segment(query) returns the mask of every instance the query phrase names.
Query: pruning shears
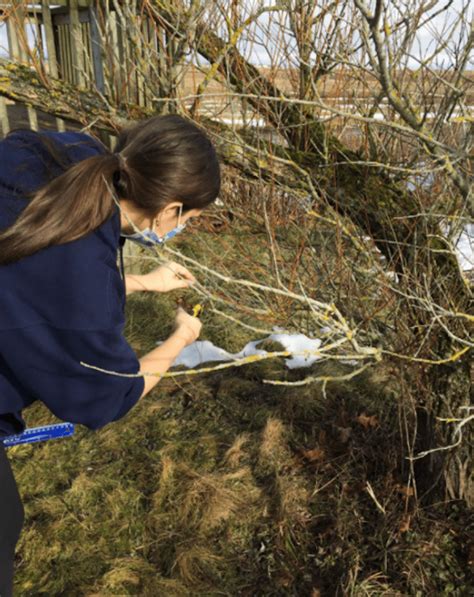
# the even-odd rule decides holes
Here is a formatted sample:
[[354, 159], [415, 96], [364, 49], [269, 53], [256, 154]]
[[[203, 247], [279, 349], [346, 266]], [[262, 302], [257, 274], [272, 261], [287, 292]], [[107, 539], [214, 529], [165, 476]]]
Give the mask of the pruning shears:
[[185, 299], [181, 298], [177, 300], [178, 305], [185, 309], [188, 313], [191, 312], [193, 317], [200, 318], [204, 309], [204, 305], [207, 301], [205, 300], [192, 306], [185, 300]]

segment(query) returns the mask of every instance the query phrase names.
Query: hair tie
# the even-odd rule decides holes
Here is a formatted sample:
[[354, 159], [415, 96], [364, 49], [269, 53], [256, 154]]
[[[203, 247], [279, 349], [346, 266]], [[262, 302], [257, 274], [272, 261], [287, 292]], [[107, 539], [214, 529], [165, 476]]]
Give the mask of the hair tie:
[[126, 156], [123, 156], [120, 152], [116, 153], [116, 154], [119, 160], [120, 167], [121, 169], [125, 169], [127, 158]]

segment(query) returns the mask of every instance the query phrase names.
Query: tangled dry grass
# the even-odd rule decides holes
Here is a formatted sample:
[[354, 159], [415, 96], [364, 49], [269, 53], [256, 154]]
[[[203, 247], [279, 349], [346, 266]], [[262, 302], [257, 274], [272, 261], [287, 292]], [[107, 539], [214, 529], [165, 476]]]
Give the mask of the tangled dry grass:
[[[19, 595], [222, 595], [362, 595], [467, 594], [468, 516], [460, 504], [443, 504], [428, 510], [419, 509], [399, 467], [400, 440], [395, 399], [371, 373], [352, 381], [328, 386], [326, 399], [316, 387], [293, 389], [262, 386], [263, 362], [240, 369], [239, 375], [225, 373], [204, 375], [197, 382], [167, 380], [122, 420], [95, 433], [82, 428], [69, 440], [34, 446], [20, 446], [12, 450], [12, 460], [26, 506], [27, 520], [19, 549], [16, 587]], [[36, 406], [29, 419], [36, 422], [50, 420], [51, 416]], [[302, 377], [295, 369], [289, 377]]]

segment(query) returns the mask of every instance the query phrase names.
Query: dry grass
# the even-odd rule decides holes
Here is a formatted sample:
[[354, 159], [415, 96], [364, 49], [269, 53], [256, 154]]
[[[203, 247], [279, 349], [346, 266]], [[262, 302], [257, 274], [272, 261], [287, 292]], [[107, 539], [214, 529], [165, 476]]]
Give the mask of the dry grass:
[[[396, 464], [399, 447], [395, 408], [368, 376], [356, 383], [333, 385], [325, 402], [314, 387], [305, 389], [299, 400], [291, 389], [260, 387], [258, 401], [245, 398], [259, 370], [247, 368], [242, 378], [226, 373], [153, 391], [123, 420], [98, 433], [79, 428], [74, 438], [41, 445], [16, 447], [10, 453], [26, 507], [27, 520], [19, 545], [16, 586], [19, 595], [245, 595], [299, 595], [319, 591], [320, 595], [374, 595], [437, 594], [457, 578], [461, 587], [467, 587], [464, 566], [468, 522], [462, 508], [449, 505], [434, 511], [418, 511], [403, 493], [403, 473]], [[53, 419], [36, 404], [28, 414], [31, 422]], [[365, 428], [357, 419], [361, 413], [378, 417], [380, 426]], [[367, 480], [385, 509], [385, 516], [379, 512], [365, 489]], [[409, 529], [402, 531], [408, 505], [411, 515]]]

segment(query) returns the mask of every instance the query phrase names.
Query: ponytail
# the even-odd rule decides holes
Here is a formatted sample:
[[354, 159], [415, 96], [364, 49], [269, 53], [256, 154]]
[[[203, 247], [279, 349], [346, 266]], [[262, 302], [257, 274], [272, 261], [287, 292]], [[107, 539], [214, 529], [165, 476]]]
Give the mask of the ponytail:
[[219, 161], [213, 144], [204, 131], [191, 121], [176, 114], [155, 116], [128, 126], [119, 132], [114, 154], [102, 144], [102, 153], [75, 163], [46, 135], [33, 131], [24, 131], [36, 135], [46, 149], [46, 153], [57, 167], [55, 173], [49, 177], [49, 181], [31, 193], [21, 193], [30, 200], [13, 225], [0, 233], [0, 265], [10, 264], [49, 246], [71, 242], [88, 234], [113, 215], [117, 199], [111, 195], [111, 186], [118, 198], [131, 201], [146, 214], [153, 218], [168, 204], [177, 200], [183, 202], [183, 213], [189, 210], [205, 208], [217, 198], [221, 182]]
[[118, 154], [108, 152], [87, 158], [71, 165], [62, 173], [31, 193], [25, 193], [30, 200], [13, 225], [0, 233], [0, 265], [7, 265], [30, 255], [44, 248], [77, 240], [97, 228], [112, 215], [116, 207], [105, 182], [112, 179], [120, 164]]

